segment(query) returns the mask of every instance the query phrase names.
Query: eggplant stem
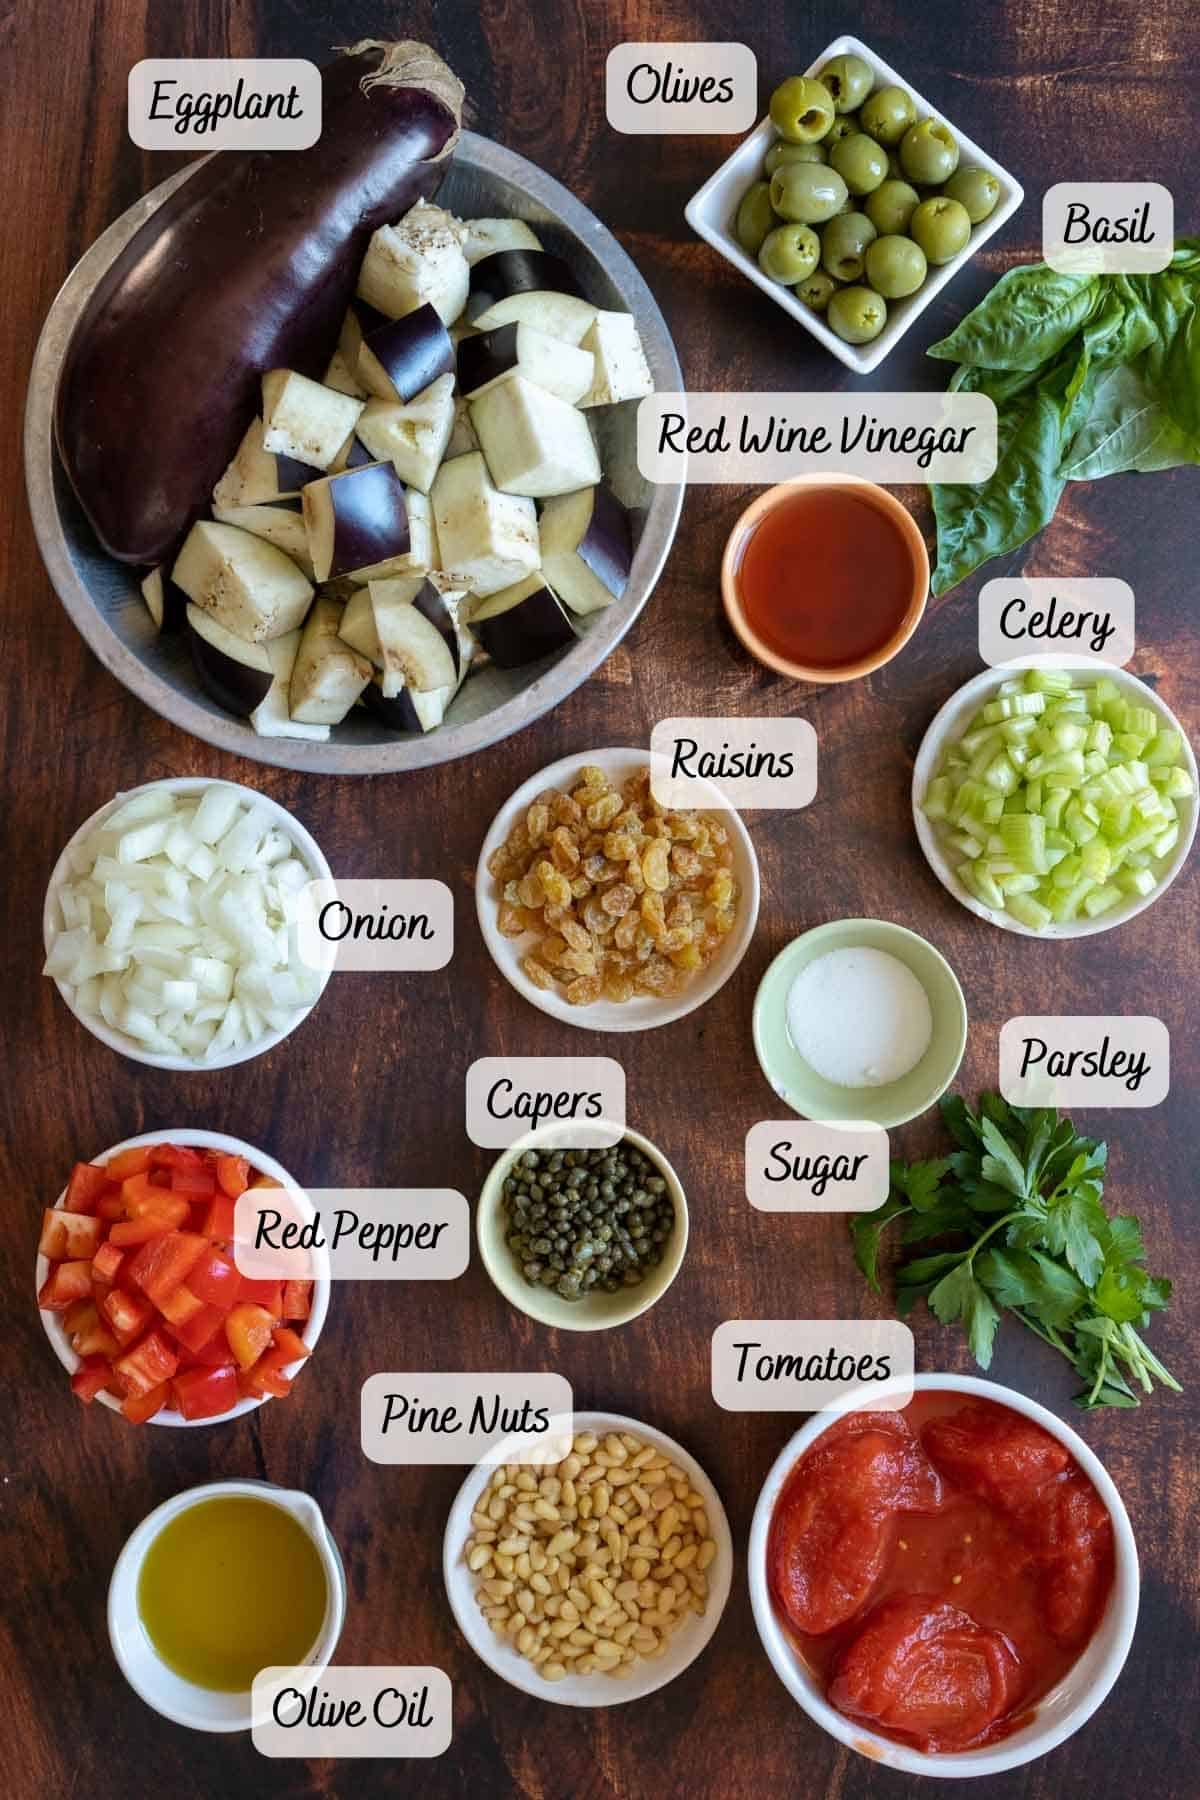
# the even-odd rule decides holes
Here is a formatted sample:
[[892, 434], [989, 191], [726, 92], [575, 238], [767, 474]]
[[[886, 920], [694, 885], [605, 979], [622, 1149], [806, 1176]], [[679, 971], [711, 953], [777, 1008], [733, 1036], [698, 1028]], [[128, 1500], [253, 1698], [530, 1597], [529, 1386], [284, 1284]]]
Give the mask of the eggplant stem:
[[364, 38], [351, 45], [336, 46], [340, 53], [350, 56], [359, 56], [379, 52], [379, 65], [363, 75], [360, 81], [361, 91], [367, 96], [376, 87], [409, 87], [423, 89], [447, 108], [455, 123], [454, 133], [435, 161], [450, 154], [459, 136], [465, 91], [461, 82], [441, 57], [429, 46], [414, 40], [390, 41]]

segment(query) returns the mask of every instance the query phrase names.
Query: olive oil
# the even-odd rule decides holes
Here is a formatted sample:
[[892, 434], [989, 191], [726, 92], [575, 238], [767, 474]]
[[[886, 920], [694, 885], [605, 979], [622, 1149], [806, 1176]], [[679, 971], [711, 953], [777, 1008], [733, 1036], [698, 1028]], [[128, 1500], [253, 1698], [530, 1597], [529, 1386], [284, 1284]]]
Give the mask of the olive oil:
[[140, 1619], [157, 1653], [179, 1676], [199, 1686], [221, 1692], [247, 1692], [263, 1667], [302, 1664], [318, 1637], [327, 1609], [328, 1588], [320, 1556], [310, 1536], [291, 1514], [268, 1500], [230, 1495], [200, 1502], [179, 1513], [154, 1537], [145, 1556], [138, 1581], [137, 1600]]
[[893, 639], [913, 604], [913, 565], [911, 553], [896, 523], [861, 489], [831, 486], [800, 489], [763, 514], [744, 545], [735, 577], [747, 620], [757, 637], [778, 656], [804, 667], [833, 670], [872, 657]]

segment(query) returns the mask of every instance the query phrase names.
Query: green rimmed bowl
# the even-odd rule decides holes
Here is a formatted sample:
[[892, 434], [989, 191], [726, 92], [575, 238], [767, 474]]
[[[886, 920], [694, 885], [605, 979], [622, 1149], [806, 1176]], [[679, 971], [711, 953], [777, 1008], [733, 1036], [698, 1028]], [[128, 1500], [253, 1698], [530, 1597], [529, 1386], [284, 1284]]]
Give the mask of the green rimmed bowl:
[[[759, 983], [753, 1011], [753, 1040], [760, 1067], [771, 1088], [798, 1115], [815, 1120], [869, 1120], [890, 1129], [923, 1114], [946, 1091], [958, 1071], [966, 1045], [967, 1011], [959, 981], [946, 959], [924, 939], [902, 926], [876, 919], [842, 919], [818, 926], [797, 937], [776, 956]], [[831, 1083], [818, 1074], [794, 1047], [787, 1026], [787, 996], [793, 982], [805, 966], [831, 950], [868, 947], [890, 954], [909, 968], [927, 993], [933, 1016], [932, 1040], [920, 1062], [902, 1078], [878, 1087], [848, 1088]]]

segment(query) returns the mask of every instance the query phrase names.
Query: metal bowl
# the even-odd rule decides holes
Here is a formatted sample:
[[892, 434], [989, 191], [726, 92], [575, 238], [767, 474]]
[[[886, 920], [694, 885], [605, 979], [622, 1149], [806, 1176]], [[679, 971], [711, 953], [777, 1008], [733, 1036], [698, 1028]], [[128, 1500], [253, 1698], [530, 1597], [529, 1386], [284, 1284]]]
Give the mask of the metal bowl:
[[[140, 200], [106, 230], [70, 274], [50, 310], [33, 362], [25, 421], [26, 480], [34, 527], [51, 582], [84, 639], [116, 679], [168, 720], [217, 747], [257, 761], [304, 771], [367, 775], [428, 766], [474, 753], [534, 721], [571, 693], [607, 657], [634, 621], [656, 583], [673, 540], [682, 503], [681, 486], [653, 486], [641, 477], [636, 462], [636, 408], [630, 404], [592, 411], [605, 478], [634, 515], [635, 553], [630, 581], [620, 601], [578, 620], [579, 640], [566, 654], [508, 672], [489, 667], [468, 679], [440, 728], [419, 738], [389, 733], [360, 708], [325, 743], [258, 737], [246, 721], [227, 715], [199, 689], [182, 637], [157, 635], [141, 598], [135, 570], [110, 558], [98, 545], [61, 468], [52, 440], [55, 397], [65, 352], [75, 323], [97, 283], [127, 242], [189, 171], [180, 171]], [[563, 186], [523, 157], [473, 133], [464, 131], [437, 199], [462, 216], [515, 216], [530, 222], [548, 249], [569, 259], [590, 299], [607, 309], [631, 311], [637, 321], [656, 390], [681, 391], [682, 375], [667, 325], [635, 265], [596, 217]]]

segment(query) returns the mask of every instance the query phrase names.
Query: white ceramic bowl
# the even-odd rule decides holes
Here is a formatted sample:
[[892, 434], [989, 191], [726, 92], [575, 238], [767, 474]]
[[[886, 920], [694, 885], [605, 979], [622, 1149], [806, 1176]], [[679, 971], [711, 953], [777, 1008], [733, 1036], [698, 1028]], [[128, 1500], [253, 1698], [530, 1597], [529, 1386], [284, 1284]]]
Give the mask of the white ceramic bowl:
[[[63, 926], [57, 896], [70, 875], [72, 854], [114, 809], [135, 795], [163, 788], [179, 795], [199, 794], [214, 786], [234, 788], [243, 800], [265, 810], [275, 827], [290, 837], [301, 860], [309, 866], [313, 879], [333, 880], [332, 871], [310, 832], [289, 812], [265, 794], [242, 785], [201, 777], [180, 777], [150, 782], [117, 794], [77, 829], [57, 860], [47, 888], [43, 911], [43, 940], [47, 955]], [[254, 1059], [284, 1040], [308, 1017], [324, 992], [331, 970], [322, 972], [320, 993], [311, 1006], [297, 1010], [291, 1023], [285, 1029], [269, 1031], [252, 1043], [207, 1060], [148, 1051], [124, 1034], [111, 1028], [103, 1018], [90, 1016], [78, 1009], [67, 986], [57, 979], [54, 984], [68, 1008], [93, 1036], [128, 1059], [153, 1067], [181, 1071], [208, 1071], [226, 1068]]]
[[1183, 749], [1183, 765], [1192, 776], [1193, 798], [1177, 802], [1181, 834], [1158, 886], [1147, 897], [1134, 896], [1094, 919], [1085, 918], [1064, 923], [1052, 922], [1040, 932], [1019, 922], [1009, 914], [988, 907], [972, 895], [959, 882], [951, 858], [920, 805], [948, 747], [964, 735], [973, 716], [1020, 667], [986, 669], [963, 686], [939, 710], [923, 737], [914, 765], [911, 795], [914, 824], [923, 854], [940, 882], [957, 901], [977, 916], [1000, 928], [1035, 938], [1056, 939], [1085, 937], [1112, 929], [1147, 909], [1163, 895], [1185, 862], [1197, 830], [1197, 759], [1182, 725], [1151, 688], [1129, 672], [1112, 666], [1071, 672], [1076, 685], [1089, 686], [1102, 677], [1111, 680], [1126, 697], [1155, 710], [1164, 728], [1178, 732]]
[[[90, 1160], [103, 1164], [120, 1151], [148, 1144], [172, 1143], [216, 1150], [220, 1153], [245, 1157], [252, 1167], [278, 1181], [292, 1193], [299, 1208], [311, 1214], [311, 1204], [293, 1179], [274, 1158], [241, 1140], [219, 1133], [186, 1127], [150, 1132], [122, 1141]], [[208, 1419], [188, 1420], [173, 1408], [163, 1408], [147, 1422], [152, 1425], [189, 1428], [225, 1424], [259, 1408], [267, 1397], [245, 1396], [227, 1412]], [[330, 1295], [330, 1282], [317, 1263], [309, 1317], [298, 1332], [304, 1342], [314, 1349], [325, 1323]], [[49, 1342], [68, 1374], [73, 1375], [81, 1363], [70, 1343], [59, 1313], [39, 1309], [39, 1316]], [[35, 1295], [39, 1292], [53, 1265], [39, 1253], [35, 1269]], [[97, 1402], [120, 1415], [120, 1402], [105, 1390], [96, 1395]], [[303, 1359], [287, 1366], [286, 1374], [294, 1378], [309, 1359]], [[54, 1204], [61, 1208], [66, 1196], [65, 1188]]]
[[717, 1490], [698, 1463], [679, 1443], [655, 1428], [622, 1415], [604, 1412], [575, 1412], [574, 1432], [628, 1432], [669, 1455], [702, 1497], [717, 1552], [710, 1569], [706, 1611], [702, 1617], [693, 1615], [670, 1636], [665, 1651], [655, 1658], [639, 1660], [628, 1677], [617, 1680], [602, 1674], [567, 1676], [556, 1682], [547, 1682], [513, 1645], [495, 1635], [476, 1601], [477, 1579], [467, 1568], [462, 1551], [471, 1533], [471, 1513], [492, 1472], [490, 1464], [472, 1468], [456, 1497], [447, 1520], [443, 1549], [443, 1574], [451, 1609], [464, 1638], [484, 1663], [509, 1684], [552, 1704], [586, 1708], [605, 1707], [644, 1697], [667, 1685], [697, 1658], [715, 1633], [729, 1596], [733, 1563], [733, 1542], [728, 1520]]
[[599, 1291], [570, 1302], [552, 1289], [532, 1286], [524, 1278], [506, 1241], [506, 1221], [501, 1202], [502, 1182], [518, 1156], [529, 1148], [555, 1147], [563, 1131], [562, 1125], [547, 1125], [529, 1133], [501, 1153], [487, 1175], [476, 1209], [476, 1237], [481, 1260], [494, 1285], [514, 1307], [544, 1325], [572, 1331], [600, 1331], [628, 1323], [652, 1307], [673, 1283], [683, 1263], [689, 1232], [689, 1217], [685, 1193], [676, 1171], [657, 1146], [626, 1124], [621, 1136], [642, 1151], [664, 1178], [675, 1210], [675, 1226], [658, 1266], [650, 1270], [638, 1286], [611, 1293]]
[[223, 1693], [204, 1688], [181, 1677], [160, 1658], [141, 1622], [137, 1604], [137, 1587], [143, 1561], [152, 1541], [167, 1524], [194, 1504], [222, 1497], [239, 1497], [272, 1502], [290, 1513], [307, 1531], [319, 1554], [327, 1582], [327, 1608], [321, 1631], [304, 1664], [316, 1675], [330, 1663], [342, 1630], [346, 1608], [346, 1584], [341, 1558], [318, 1505], [308, 1494], [253, 1480], [229, 1480], [205, 1484], [183, 1491], [155, 1508], [134, 1531], [120, 1553], [110, 1582], [107, 1610], [109, 1635], [118, 1665], [132, 1688], [149, 1706], [173, 1722], [199, 1731], [230, 1732], [250, 1729], [253, 1722], [250, 1693]]
[[623, 1004], [602, 999], [588, 1006], [573, 1006], [558, 992], [536, 988], [520, 966], [532, 940], [506, 938], [496, 923], [503, 887], [489, 872], [487, 863], [544, 788], [568, 785], [584, 765], [596, 765], [616, 784], [652, 762], [649, 751], [616, 747], [585, 751], [558, 761], [525, 782], [498, 812], [483, 842], [476, 871], [475, 894], [477, 912], [484, 941], [499, 971], [524, 998], [549, 1015], [583, 1030], [620, 1032], [648, 1030], [682, 1018], [710, 1000], [733, 974], [751, 943], [758, 915], [760, 888], [757, 857], [749, 833], [738, 812], [720, 808], [717, 791], [706, 783], [713, 795], [712, 809], [729, 831], [734, 853], [733, 871], [740, 890], [735, 926], [711, 963], [697, 972], [679, 995], [668, 997], [637, 995]]
[[864, 59], [875, 72], [877, 86], [898, 85], [912, 96], [919, 119], [930, 115], [947, 123], [960, 145], [960, 167], [979, 166], [993, 174], [1000, 183], [1000, 196], [990, 217], [974, 227], [963, 251], [944, 267], [931, 267], [922, 288], [907, 299], [888, 302], [888, 317], [881, 334], [867, 345], [849, 345], [787, 287], [771, 280], [742, 248], [735, 235], [736, 212], [746, 189], [760, 177], [764, 156], [778, 136], [769, 118], [765, 118], [691, 198], [684, 213], [692, 228], [853, 371], [865, 374], [879, 365], [939, 292], [1013, 214], [1025, 196], [1020, 184], [901, 75], [859, 39], [845, 34], [835, 39], [803, 73], [812, 77], [833, 57], [850, 52]]
[[[1014, 1390], [989, 1381], [951, 1374], [918, 1374], [914, 1381], [915, 1392], [948, 1390], [970, 1400], [984, 1399], [1006, 1406], [1031, 1419], [1064, 1444], [1098, 1492], [1110, 1514], [1114, 1530], [1115, 1566], [1113, 1586], [1105, 1612], [1082, 1654], [1060, 1682], [1037, 1705], [1030, 1722], [994, 1744], [958, 1753], [923, 1753], [875, 1733], [832, 1707], [791, 1643], [776, 1614], [768, 1585], [766, 1555], [771, 1518], [780, 1494], [796, 1463], [843, 1411], [816, 1413], [786, 1444], [769, 1471], [753, 1515], [748, 1548], [748, 1576], [752, 1608], [759, 1634], [777, 1676], [806, 1713], [832, 1737], [873, 1761], [902, 1771], [948, 1778], [994, 1775], [1027, 1763], [1055, 1748], [1082, 1726], [1103, 1701], [1122, 1670], [1134, 1633], [1139, 1605], [1139, 1571], [1135, 1539], [1120, 1495], [1103, 1464], [1080, 1436], [1053, 1413]], [[873, 1407], [895, 1384], [875, 1385], [848, 1399], [844, 1410]]]

